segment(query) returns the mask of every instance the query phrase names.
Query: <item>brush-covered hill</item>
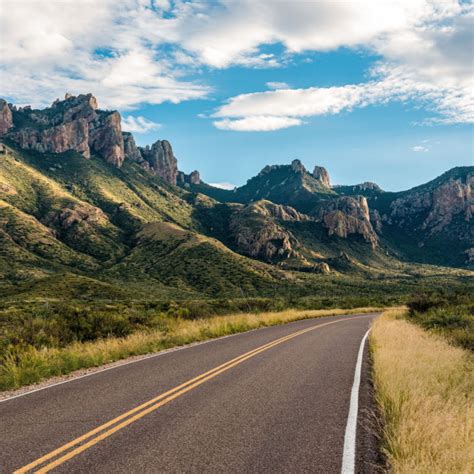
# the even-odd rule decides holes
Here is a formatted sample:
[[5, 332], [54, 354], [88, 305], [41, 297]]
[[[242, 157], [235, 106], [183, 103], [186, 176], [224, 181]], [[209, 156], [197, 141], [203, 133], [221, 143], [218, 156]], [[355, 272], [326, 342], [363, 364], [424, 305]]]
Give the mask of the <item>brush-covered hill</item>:
[[99, 110], [95, 97], [89, 94], [59, 99], [46, 109], [18, 108], [0, 99], [0, 296], [83, 298], [169, 298], [224, 297], [314, 293], [322, 288], [338, 288], [358, 280], [362, 289], [366, 280], [409, 279], [423, 275], [465, 277], [469, 272], [411, 265], [410, 260], [466, 268], [472, 255], [472, 168], [456, 169], [428, 184], [402, 193], [386, 193], [371, 183], [333, 188], [325, 168], [317, 167], [310, 174], [297, 159], [289, 165], [268, 166], [244, 186], [233, 191], [219, 190], [202, 182], [197, 170], [188, 175], [180, 171], [170, 143], [162, 139], [145, 148], [137, 146], [132, 135], [121, 130], [121, 121], [119, 112]]

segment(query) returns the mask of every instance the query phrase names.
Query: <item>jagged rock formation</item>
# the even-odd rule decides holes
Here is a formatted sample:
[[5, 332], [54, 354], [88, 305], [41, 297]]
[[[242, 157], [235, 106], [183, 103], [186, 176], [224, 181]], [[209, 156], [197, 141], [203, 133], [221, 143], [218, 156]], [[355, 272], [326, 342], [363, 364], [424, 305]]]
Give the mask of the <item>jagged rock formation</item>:
[[390, 206], [390, 211], [388, 215], [384, 215], [384, 219], [389, 223], [395, 223], [399, 226], [403, 226], [407, 221], [417, 217], [421, 214], [426, 216], [423, 220], [419, 220], [415, 225], [421, 230], [427, 231], [429, 237], [441, 232], [449, 226], [456, 216], [460, 217], [466, 222], [470, 222], [472, 218], [473, 200], [474, 174], [468, 174], [465, 180], [457, 179], [451, 179], [441, 184], [433, 189], [422, 189], [418, 191], [408, 193], [394, 200]]
[[171, 145], [167, 140], [157, 140], [152, 146], [138, 147], [131, 133], [125, 132], [123, 134], [125, 154], [126, 158], [136, 162], [152, 174], [160, 177], [170, 184], [176, 185], [178, 175], [177, 160], [174, 155]]
[[269, 201], [262, 200], [251, 204], [234, 213], [231, 217], [229, 227], [237, 249], [243, 254], [268, 261], [281, 260], [299, 256], [297, 249], [299, 244], [293, 235], [278, 222], [281, 221], [298, 221], [309, 220], [309, 217], [301, 214], [294, 209], [288, 206], [277, 205]]
[[268, 200], [279, 204], [288, 205], [298, 210], [299, 212], [308, 213], [314, 208], [315, 204], [321, 200], [329, 197], [336, 196], [332, 189], [324, 185], [310, 173], [306, 169], [300, 160], [295, 160], [289, 165], [281, 165], [265, 166], [258, 175], [248, 180], [245, 185], [228, 194], [229, 201], [246, 203], [262, 199]]
[[145, 163], [139, 148], [136, 144], [133, 135], [129, 132], [122, 132], [124, 143], [124, 151], [126, 159], [140, 163]]
[[[99, 110], [96, 98], [91, 94], [75, 96], [67, 93], [64, 100], [56, 100], [50, 107], [43, 110], [34, 110], [29, 107], [17, 108], [0, 98], [0, 136], [5, 136], [24, 149], [34, 150], [43, 153], [61, 153], [73, 150], [88, 158], [93, 154], [97, 154], [116, 167], [121, 167], [125, 158], [138, 163], [150, 173], [160, 177], [170, 184], [176, 185], [178, 172], [177, 163], [170, 143], [165, 140], [158, 140], [152, 146], [142, 147], [137, 146], [132, 133], [122, 132], [120, 114], [116, 111], [107, 111]], [[195, 171], [185, 180], [193, 184], [200, 184], [199, 172]]]
[[178, 173], [177, 160], [174, 155], [171, 145], [167, 140], [157, 140], [151, 147], [147, 146], [144, 148], [139, 148], [142, 158], [148, 163], [150, 171], [154, 174], [160, 177], [165, 181], [176, 186]]
[[4, 99], [0, 99], [0, 136], [6, 134], [13, 126], [13, 118], [10, 106], [7, 103]]
[[291, 165], [291, 169], [297, 173], [305, 173], [306, 171], [305, 167], [304, 166], [300, 160], [296, 159], [292, 161]]
[[356, 234], [360, 235], [375, 248], [378, 244], [378, 238], [371, 224], [367, 199], [362, 196], [343, 196], [330, 201], [323, 206], [318, 212], [318, 217], [322, 220], [323, 224], [328, 230], [329, 235], [335, 235], [342, 238], [346, 238], [351, 234]]
[[331, 187], [329, 174], [325, 168], [319, 166], [315, 166], [312, 174], [317, 180], [321, 182], [322, 185], [329, 188]]
[[[12, 127], [7, 129], [7, 137], [22, 148], [35, 150], [41, 152], [61, 153], [72, 150], [77, 151], [87, 158], [96, 153], [115, 166], [120, 167], [125, 157], [120, 114], [115, 111], [99, 111], [95, 97], [91, 94], [75, 96], [67, 94], [64, 101], [56, 100], [51, 107], [43, 110], [33, 110], [29, 107], [17, 108], [11, 105], [7, 106], [12, 116]], [[7, 116], [7, 121], [3, 120], [2, 130], [5, 130], [8, 119], [8, 112], [5, 111], [1, 114]]]
[[177, 184], [182, 185], [180, 186], [193, 185], [197, 185], [201, 184], [201, 181], [200, 174], [196, 169], [189, 174], [185, 174], [184, 172], [178, 172], [177, 180]]
[[367, 191], [379, 191], [379, 192], [383, 191], [381, 187], [375, 183], [371, 182], [364, 182], [353, 186], [353, 190], [356, 192]]

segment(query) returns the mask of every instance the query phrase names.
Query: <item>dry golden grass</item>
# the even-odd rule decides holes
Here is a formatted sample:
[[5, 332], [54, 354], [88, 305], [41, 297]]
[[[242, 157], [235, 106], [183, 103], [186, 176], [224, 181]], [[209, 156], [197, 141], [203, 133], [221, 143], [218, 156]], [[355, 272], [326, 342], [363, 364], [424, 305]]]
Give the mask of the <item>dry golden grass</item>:
[[474, 473], [474, 367], [472, 355], [462, 349], [450, 346], [445, 340], [431, 334], [401, 318], [403, 310], [392, 310], [387, 312], [375, 322], [371, 335], [371, 348], [374, 359], [374, 377], [377, 400], [384, 416], [384, 450], [394, 473]]
[[12, 389], [31, 384], [50, 377], [68, 374], [76, 370], [98, 366], [133, 356], [146, 354], [181, 345], [245, 331], [266, 326], [271, 326], [297, 320], [335, 315], [375, 312], [379, 308], [356, 308], [354, 309], [340, 309], [299, 311], [294, 309], [278, 312], [235, 314], [195, 320], [171, 319], [167, 322], [165, 329], [160, 331], [156, 330], [138, 332], [123, 338], [109, 338], [93, 342], [73, 344], [64, 348], [47, 348], [40, 350], [31, 348], [4, 360], [0, 368], [0, 390]]

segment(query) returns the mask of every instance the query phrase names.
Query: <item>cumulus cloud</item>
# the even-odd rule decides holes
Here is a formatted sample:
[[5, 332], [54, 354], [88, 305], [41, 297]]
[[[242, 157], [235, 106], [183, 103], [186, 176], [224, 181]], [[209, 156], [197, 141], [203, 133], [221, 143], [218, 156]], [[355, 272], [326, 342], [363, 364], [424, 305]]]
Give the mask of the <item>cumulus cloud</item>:
[[[159, 104], [167, 101], [174, 103], [207, 97], [212, 93], [212, 87], [198, 79], [201, 67], [226, 68], [233, 65], [249, 67], [280, 67], [302, 53], [332, 51], [342, 47], [369, 50], [381, 59], [369, 72], [372, 76], [368, 82], [337, 87], [294, 89], [283, 83], [269, 82], [270, 91], [237, 95], [215, 110], [215, 126], [222, 129], [267, 131], [303, 124], [301, 117], [344, 112], [353, 108], [391, 101], [414, 101], [432, 112], [431, 122], [466, 123], [473, 122], [474, 110], [472, 60], [472, 34], [474, 11], [472, 4], [455, 0], [397, 0], [388, 2], [323, 0], [308, 2], [261, 0], [190, 1], [145, 0], [62, 0], [59, 7], [57, 2], [4, 0], [0, 15], [1, 38], [0, 53], [1, 94], [16, 102], [45, 105], [64, 92], [93, 92], [101, 101], [101, 106], [117, 108], [124, 110], [136, 108], [143, 103]], [[271, 53], [266, 46], [278, 45], [282, 53]]]
[[207, 96], [210, 91], [208, 86], [182, 79], [183, 72], [172, 64], [166, 54], [161, 54], [155, 43], [147, 43], [139, 26], [143, 18], [152, 15], [159, 20], [163, 9], [167, 8], [167, 2], [156, 3], [156, 10], [151, 8], [152, 3], [141, 0], [102, 0], [98, 2], [91, 0], [64, 0], [59, 3], [35, 1], [26, 2], [6, 0], [0, 10], [0, 25], [2, 32], [0, 51], [1, 94], [16, 102], [44, 106], [66, 91], [74, 93], [92, 92], [99, 98], [101, 106], [126, 110], [136, 107], [143, 103], [159, 104], [166, 101], [174, 103]]
[[[307, 3], [309, 9], [335, 11], [334, 17], [324, 16], [324, 38], [319, 38], [319, 30], [309, 33], [303, 42], [304, 28], [295, 33], [294, 37], [286, 37], [286, 46], [295, 51], [333, 49], [337, 46], [363, 44], [383, 58], [370, 71], [371, 78], [368, 82], [337, 87], [313, 87], [302, 89], [285, 89], [238, 95], [229, 99], [221, 106], [217, 108], [213, 116], [221, 118], [228, 125], [227, 119], [244, 123], [254, 116], [269, 115], [287, 120], [318, 115], [334, 114], [360, 107], [394, 101], [413, 102], [433, 113], [426, 123], [474, 123], [474, 85], [472, 65], [472, 33], [474, 14], [474, 7], [456, 2], [434, 2], [414, 1], [410, 2], [378, 2], [374, 11], [369, 12], [361, 2], [361, 10], [356, 13], [352, 11], [355, 3], [334, 2], [330, 5], [324, 2]], [[366, 22], [382, 13], [377, 8], [385, 9], [385, 17], [380, 23]], [[302, 25], [312, 14], [306, 10], [308, 17], [299, 19]], [[339, 16], [347, 28], [342, 28], [337, 20]]]
[[304, 122], [301, 119], [289, 117], [284, 117], [259, 115], [255, 115], [240, 119], [225, 119], [212, 122], [216, 128], [223, 130], [243, 131], [247, 132], [262, 131], [272, 131], [295, 126], [300, 125]]
[[151, 121], [142, 116], [131, 116], [122, 117], [122, 130], [135, 133], [146, 133], [150, 131], [157, 130], [161, 128], [161, 124]]

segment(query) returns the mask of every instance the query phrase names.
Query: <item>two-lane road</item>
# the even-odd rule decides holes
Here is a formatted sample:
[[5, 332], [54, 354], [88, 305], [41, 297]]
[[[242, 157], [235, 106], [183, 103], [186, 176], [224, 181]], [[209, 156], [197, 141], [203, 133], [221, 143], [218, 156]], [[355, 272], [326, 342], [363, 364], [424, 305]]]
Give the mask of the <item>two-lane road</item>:
[[[123, 365], [18, 397], [0, 403], [0, 440], [1, 472], [153, 473], [160, 472], [308, 472], [341, 473], [347, 425], [358, 355], [362, 340], [376, 314], [305, 320], [227, 337]], [[375, 472], [376, 452], [370, 432], [364, 428], [371, 401], [365, 346], [361, 375], [355, 472]]]

